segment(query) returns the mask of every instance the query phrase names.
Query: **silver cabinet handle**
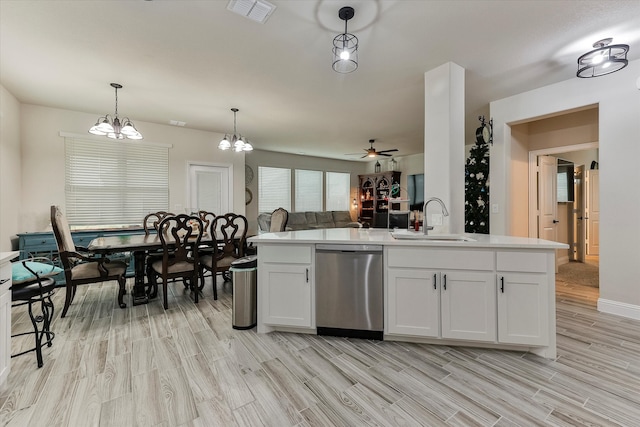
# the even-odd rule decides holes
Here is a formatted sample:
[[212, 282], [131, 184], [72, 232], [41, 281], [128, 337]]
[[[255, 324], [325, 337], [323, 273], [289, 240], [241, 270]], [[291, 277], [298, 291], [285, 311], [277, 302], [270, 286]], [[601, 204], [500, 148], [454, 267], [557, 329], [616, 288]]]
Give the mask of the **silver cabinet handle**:
[[444, 274], [443, 277], [443, 289], [446, 290], [446, 274]]
[[433, 288], [436, 289], [437, 289], [437, 283], [436, 278], [437, 280], [437, 275], [438, 274], [434, 273], [433, 278]]
[[504, 276], [502, 276], [501, 279], [501, 293], [504, 293]]

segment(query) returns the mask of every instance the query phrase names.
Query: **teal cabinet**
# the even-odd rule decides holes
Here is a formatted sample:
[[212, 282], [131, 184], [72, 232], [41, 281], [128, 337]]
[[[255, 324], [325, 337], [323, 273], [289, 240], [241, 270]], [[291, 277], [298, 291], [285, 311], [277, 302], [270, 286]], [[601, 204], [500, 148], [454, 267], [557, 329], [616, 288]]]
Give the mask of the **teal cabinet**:
[[[62, 268], [59, 260], [57, 244], [53, 232], [30, 232], [18, 234], [19, 240], [20, 259], [35, 257], [46, 257], [50, 259], [57, 265]], [[81, 247], [87, 247], [91, 241], [97, 237], [140, 234], [144, 234], [144, 229], [129, 229], [125, 230], [95, 230], [73, 231], [72, 235], [75, 245]], [[135, 271], [134, 258], [128, 253], [116, 254], [108, 258], [115, 260], [128, 261], [127, 277], [133, 277]], [[58, 286], [66, 283], [64, 273], [62, 273], [55, 277]]]

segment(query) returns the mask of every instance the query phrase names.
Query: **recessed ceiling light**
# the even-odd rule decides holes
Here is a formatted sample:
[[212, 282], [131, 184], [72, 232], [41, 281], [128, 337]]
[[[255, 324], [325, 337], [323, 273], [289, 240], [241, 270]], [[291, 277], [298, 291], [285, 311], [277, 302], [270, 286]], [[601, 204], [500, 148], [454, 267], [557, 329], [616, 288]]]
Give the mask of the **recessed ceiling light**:
[[226, 9], [260, 23], [265, 23], [268, 18], [273, 12], [275, 10], [276, 6], [264, 0], [230, 0]]
[[182, 127], [184, 127], [186, 124], [187, 123], [183, 121], [171, 120], [170, 119], [169, 124], [172, 125]]

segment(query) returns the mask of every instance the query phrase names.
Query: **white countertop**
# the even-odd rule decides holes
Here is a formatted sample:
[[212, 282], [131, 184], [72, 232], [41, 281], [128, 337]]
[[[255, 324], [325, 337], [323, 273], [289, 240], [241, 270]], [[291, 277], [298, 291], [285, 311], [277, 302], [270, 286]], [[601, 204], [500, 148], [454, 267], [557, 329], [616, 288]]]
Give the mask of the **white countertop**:
[[5, 264], [3, 263], [8, 262], [12, 259], [18, 257], [19, 253], [19, 251], [13, 251], [9, 252], [0, 252], [0, 264]]
[[266, 243], [293, 243], [306, 244], [327, 243], [338, 244], [342, 243], [361, 244], [378, 244], [392, 246], [458, 247], [471, 248], [496, 248], [500, 247], [509, 248], [534, 249], [568, 249], [568, 244], [533, 238], [497, 235], [475, 234], [465, 233], [460, 235], [474, 240], [472, 241], [415, 240], [398, 240], [391, 236], [391, 232], [386, 229], [362, 228], [328, 228], [326, 229], [319, 229], [265, 233], [250, 237], [248, 241], [258, 245]]

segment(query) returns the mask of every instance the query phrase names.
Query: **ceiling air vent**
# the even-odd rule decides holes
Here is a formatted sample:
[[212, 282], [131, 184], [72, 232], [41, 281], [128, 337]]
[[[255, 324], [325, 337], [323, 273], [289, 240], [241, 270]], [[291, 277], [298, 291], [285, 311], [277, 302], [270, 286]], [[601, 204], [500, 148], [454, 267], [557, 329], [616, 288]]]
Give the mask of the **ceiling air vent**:
[[273, 12], [275, 10], [276, 6], [264, 0], [230, 0], [228, 4], [227, 9], [238, 14], [260, 23], [264, 23]]

